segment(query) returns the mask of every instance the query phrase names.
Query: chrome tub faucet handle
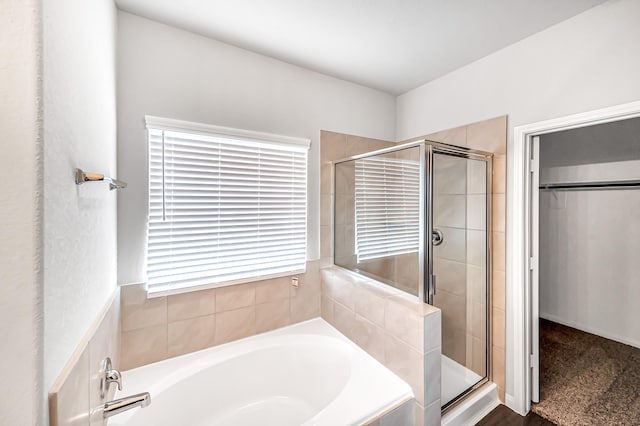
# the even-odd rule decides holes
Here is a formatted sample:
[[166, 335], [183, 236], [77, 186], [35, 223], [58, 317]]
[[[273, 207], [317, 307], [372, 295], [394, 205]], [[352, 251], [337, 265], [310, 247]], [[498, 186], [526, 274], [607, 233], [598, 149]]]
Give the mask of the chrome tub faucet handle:
[[102, 365], [101, 374], [101, 398], [105, 398], [111, 383], [117, 383], [118, 389], [120, 392], [122, 389], [122, 377], [121, 373], [117, 370], [112, 368], [112, 362], [110, 357], [106, 357], [103, 361]]

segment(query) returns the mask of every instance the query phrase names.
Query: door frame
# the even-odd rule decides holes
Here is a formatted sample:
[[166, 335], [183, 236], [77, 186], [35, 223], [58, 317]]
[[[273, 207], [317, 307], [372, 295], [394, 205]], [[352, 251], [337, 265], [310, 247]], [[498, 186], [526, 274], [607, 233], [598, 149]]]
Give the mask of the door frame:
[[524, 416], [530, 411], [532, 392], [532, 379], [531, 372], [533, 350], [532, 333], [533, 322], [531, 306], [532, 296], [535, 301], [538, 295], [532, 295], [532, 284], [530, 276], [531, 267], [537, 268], [537, 258], [532, 261], [531, 238], [537, 238], [537, 230], [531, 230], [532, 222], [530, 213], [532, 192], [530, 174], [532, 170], [537, 170], [539, 158], [530, 159], [533, 137], [549, 133], [627, 119], [640, 117], [640, 101], [620, 105], [515, 127], [513, 140], [509, 143], [507, 153], [508, 172], [507, 177], [507, 234], [506, 257], [507, 265], [506, 288], [506, 338], [505, 405]]

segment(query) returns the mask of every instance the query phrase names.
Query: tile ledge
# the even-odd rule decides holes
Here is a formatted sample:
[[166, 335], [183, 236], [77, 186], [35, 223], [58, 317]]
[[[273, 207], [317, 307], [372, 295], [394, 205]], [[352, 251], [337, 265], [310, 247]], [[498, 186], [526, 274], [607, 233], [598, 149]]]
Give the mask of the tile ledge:
[[348, 280], [352, 283], [364, 287], [369, 287], [377, 293], [376, 295], [384, 298], [390, 302], [397, 303], [411, 310], [418, 315], [427, 316], [441, 311], [434, 306], [421, 302], [417, 297], [401, 291], [381, 282], [336, 265], [331, 265], [320, 268], [321, 272], [325, 271], [329, 273], [337, 275]]

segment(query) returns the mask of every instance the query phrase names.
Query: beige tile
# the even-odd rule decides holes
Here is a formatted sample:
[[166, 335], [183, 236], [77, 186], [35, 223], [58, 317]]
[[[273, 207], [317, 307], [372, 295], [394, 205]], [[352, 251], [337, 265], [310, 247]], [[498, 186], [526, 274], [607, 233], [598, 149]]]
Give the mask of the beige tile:
[[451, 261], [443, 258], [435, 257], [434, 260], [434, 273], [437, 278], [437, 290], [443, 290], [456, 295], [462, 296], [466, 294], [467, 288], [467, 266], [464, 262]]
[[465, 228], [466, 216], [466, 195], [453, 195], [443, 194], [434, 197], [434, 227], [440, 228], [441, 227]]
[[167, 323], [167, 302], [166, 297], [147, 298], [146, 291], [144, 285], [129, 285], [121, 287], [121, 309], [122, 331], [129, 331]]
[[336, 194], [335, 203], [335, 225], [353, 225], [355, 222], [354, 218], [355, 216], [355, 210], [354, 194]]
[[216, 312], [221, 312], [233, 310], [254, 305], [256, 298], [256, 293], [255, 286], [252, 282], [248, 284], [241, 284], [218, 288], [216, 289], [215, 302]]
[[429, 352], [435, 349], [441, 349], [442, 343], [442, 312], [438, 309], [431, 314], [424, 316], [424, 340], [425, 344], [424, 351]]
[[322, 295], [321, 298], [321, 315], [323, 319], [331, 324], [334, 324], [333, 305], [333, 301], [328, 296]]
[[506, 207], [504, 194], [492, 194], [492, 232], [505, 232], [505, 226], [506, 218], [505, 211]]
[[334, 193], [334, 189], [332, 183], [332, 175], [333, 165], [330, 163], [321, 163], [321, 177], [320, 175], [321, 183], [321, 194], [325, 195], [329, 195]]
[[414, 424], [415, 410], [415, 400], [411, 399], [410, 401], [404, 403], [379, 419], [379, 426], [408, 426]]
[[256, 333], [260, 333], [289, 325], [291, 323], [290, 306], [290, 300], [287, 298], [256, 305], [255, 311]]
[[355, 287], [355, 312], [375, 324], [381, 327], [384, 327], [385, 310], [385, 298], [381, 292], [373, 287], [362, 284]]
[[349, 339], [354, 340], [354, 336], [353, 332], [355, 323], [355, 315], [354, 311], [346, 307], [339, 303], [335, 302], [333, 306], [334, 311], [333, 315], [334, 317], [334, 324], [337, 329]]
[[415, 403], [415, 426], [422, 426], [439, 425], [440, 423], [441, 422], [426, 424], [424, 421], [425, 408], [421, 405], [417, 403]]
[[395, 143], [382, 140], [374, 139], [368, 139], [368, 151], [374, 151], [391, 147], [396, 145]]
[[321, 257], [325, 258], [329, 258], [333, 256], [333, 241], [332, 230], [330, 226], [320, 226], [320, 234], [321, 242], [320, 240], [321, 252]]
[[499, 193], [504, 194], [506, 191], [506, 175], [507, 171], [506, 164], [506, 155], [495, 155], [493, 163], [493, 193]]
[[293, 323], [302, 321], [320, 316], [320, 273], [318, 267], [319, 261], [307, 262], [307, 273], [299, 275], [299, 284], [298, 288], [290, 287], [291, 311], [291, 322]]
[[474, 194], [470, 195], [467, 195], [466, 200], [467, 202], [466, 207], [467, 211], [466, 212], [467, 228], [477, 230], [486, 230], [487, 226], [487, 217], [486, 213], [487, 209], [487, 198], [485, 194]]
[[123, 332], [121, 338], [121, 369], [127, 370], [162, 360], [167, 358], [167, 324], [149, 327], [147, 328]]
[[493, 269], [496, 271], [505, 271], [506, 260], [505, 243], [505, 233], [493, 232], [492, 235], [492, 257]]
[[328, 296], [334, 299], [351, 310], [355, 310], [355, 286], [351, 281], [351, 277], [348, 275], [343, 273], [333, 274], [333, 278], [326, 281], [326, 287], [328, 290]]
[[486, 374], [486, 355], [487, 351], [486, 344], [486, 340], [473, 337], [471, 345], [472, 345], [471, 351], [472, 355], [471, 364], [471, 369], [477, 374], [484, 377]]
[[215, 315], [209, 315], [168, 323], [168, 356], [171, 357], [200, 350], [214, 345], [215, 325], [216, 320]]
[[437, 425], [441, 425], [441, 401], [439, 400], [425, 407], [424, 409], [423, 422], [424, 426]]
[[481, 303], [471, 302], [471, 311], [470, 332], [473, 337], [483, 340], [486, 340], [487, 326], [487, 307], [486, 303]]
[[479, 266], [468, 264], [470, 265], [466, 265], [467, 291], [471, 301], [478, 303], [487, 303], [487, 288], [486, 281], [487, 279], [485, 266]]
[[204, 290], [184, 293], [167, 296], [168, 323], [177, 321], [215, 313], [216, 309], [215, 302], [215, 289]]
[[442, 345], [442, 353], [451, 359], [463, 365], [466, 365], [466, 343], [467, 335], [465, 330], [448, 327], [445, 324], [443, 313]]
[[440, 399], [441, 393], [441, 371], [442, 359], [440, 348], [429, 352], [424, 355], [424, 384], [425, 388], [424, 395], [424, 403], [428, 405]]
[[420, 316], [409, 310], [402, 304], [396, 302], [394, 298], [387, 298], [385, 306], [385, 329], [391, 335], [409, 345], [421, 353], [424, 353], [424, 317]]
[[292, 277], [282, 277], [258, 282], [255, 286], [255, 303], [257, 304], [275, 301], [283, 299], [288, 299], [291, 285]]
[[333, 210], [331, 205], [332, 203], [332, 195], [328, 194], [321, 194], [320, 215], [320, 225], [325, 226], [329, 226], [333, 224]]
[[256, 334], [256, 312], [255, 305], [251, 306], [229, 311], [221, 312], [216, 315], [215, 344], [221, 344]]
[[335, 175], [334, 176], [334, 191], [336, 194], [349, 195], [354, 195], [355, 177], [355, 167], [353, 162], [344, 162], [335, 164], [334, 171]]
[[505, 348], [505, 312], [501, 309], [493, 307], [492, 312], [492, 345], [498, 347]]
[[394, 302], [402, 305], [411, 312], [419, 316], [426, 316], [435, 313], [440, 312], [438, 308], [428, 304], [424, 303], [416, 297], [415, 297], [394, 289], [388, 290], [395, 292], [389, 296], [388, 295], [388, 299]]
[[332, 161], [346, 157], [346, 135], [338, 133], [321, 130], [320, 142], [321, 154], [321, 162]]
[[468, 147], [498, 154], [506, 154], [507, 124], [507, 116], [503, 116], [495, 118], [471, 124], [467, 126], [467, 141]]
[[384, 363], [384, 344], [385, 334], [384, 329], [376, 325], [359, 315], [355, 315], [355, 320], [352, 332], [355, 342], [368, 353], [382, 363]]
[[89, 351], [87, 347], [80, 355], [72, 368], [71, 368], [67, 377], [56, 393], [49, 394], [50, 408], [50, 421], [52, 426], [67, 426], [85, 425], [89, 424], [89, 413], [90, 409], [89, 402]]
[[443, 337], [450, 333], [453, 329], [466, 330], [467, 306], [467, 301], [465, 296], [457, 296], [444, 291], [439, 291], [434, 296], [434, 305], [442, 310], [442, 315]]
[[467, 160], [456, 157], [436, 154], [434, 161], [434, 194], [438, 195], [442, 194], [455, 195], [453, 194], [464, 195], [467, 193]]
[[505, 310], [505, 271], [493, 271], [492, 295], [492, 299], [493, 307]]
[[493, 191], [487, 188], [487, 164], [485, 161], [475, 160], [467, 160], [467, 194], [486, 194]]
[[369, 151], [369, 139], [363, 137], [352, 135], [347, 135], [346, 142], [345, 157], [348, 157], [364, 153]]
[[487, 261], [487, 231], [467, 230], [466, 234], [467, 236], [467, 263], [470, 264], [482, 267], [486, 265]]
[[109, 389], [110, 393], [103, 398], [100, 394], [100, 372], [103, 359], [109, 356], [112, 360], [114, 368], [121, 369], [120, 361], [120, 298], [116, 296], [89, 343], [90, 360], [89, 367], [90, 378], [89, 389], [89, 402], [91, 410], [91, 426], [104, 424], [102, 413], [103, 404], [108, 400], [109, 396], [113, 396], [115, 392], [115, 385]]
[[441, 245], [434, 247], [434, 257], [438, 257], [454, 261], [466, 263], [466, 231], [463, 229], [444, 227], [439, 228], [443, 235], [444, 239]]
[[467, 129], [465, 125], [460, 127], [454, 128], [427, 135], [425, 139], [432, 141], [450, 144], [464, 147], [467, 146]]
[[493, 346], [492, 351], [492, 381], [500, 388], [504, 389], [505, 385], [505, 356], [504, 349], [499, 347]]
[[385, 365], [392, 371], [409, 384], [414, 392], [417, 402], [422, 405], [424, 402], [424, 358], [422, 354], [405, 343], [388, 334], [385, 337]]

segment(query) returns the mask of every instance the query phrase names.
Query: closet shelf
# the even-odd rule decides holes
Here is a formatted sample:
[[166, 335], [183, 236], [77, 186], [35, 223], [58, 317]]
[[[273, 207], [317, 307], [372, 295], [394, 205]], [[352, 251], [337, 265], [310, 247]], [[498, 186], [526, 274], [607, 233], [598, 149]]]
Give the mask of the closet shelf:
[[640, 188], [640, 179], [636, 179], [634, 180], [604, 181], [580, 182], [570, 182], [556, 183], [540, 184], [539, 189], [544, 190], [587, 190], [610, 189], [626, 189]]

